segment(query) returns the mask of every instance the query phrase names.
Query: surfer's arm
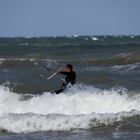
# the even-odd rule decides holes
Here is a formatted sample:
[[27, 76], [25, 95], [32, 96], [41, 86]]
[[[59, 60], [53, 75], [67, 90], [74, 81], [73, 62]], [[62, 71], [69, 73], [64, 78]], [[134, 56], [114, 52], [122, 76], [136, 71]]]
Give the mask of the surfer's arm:
[[64, 75], [68, 75], [70, 73], [68, 72], [60, 71], [59, 73]]

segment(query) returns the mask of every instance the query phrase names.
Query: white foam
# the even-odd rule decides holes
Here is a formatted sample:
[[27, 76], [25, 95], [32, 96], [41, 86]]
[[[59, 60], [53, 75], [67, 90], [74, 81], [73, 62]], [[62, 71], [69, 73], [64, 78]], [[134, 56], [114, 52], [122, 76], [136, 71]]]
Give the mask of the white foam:
[[77, 35], [73, 35], [73, 37], [77, 38], [79, 36]]
[[93, 42], [94, 41], [97, 41], [99, 39], [96, 37], [92, 37]]
[[136, 69], [136, 68], [140, 66], [140, 63], [134, 63], [134, 64], [120, 65], [115, 65], [112, 67], [110, 68], [114, 71], [118, 71], [125, 72], [129, 72]]
[[25, 61], [30, 59], [27, 58], [0, 58], [0, 60], [1, 62], [6, 61]]
[[122, 112], [118, 114], [108, 114], [110, 113], [102, 114], [98, 114], [94, 113], [87, 115], [60, 115], [54, 114], [48, 115], [28, 114], [23, 115], [19, 114], [9, 114], [0, 116], [0, 128], [3, 129], [4, 129], [10, 132], [20, 133], [23, 132], [29, 132], [48, 131], [67, 131], [77, 129], [88, 129], [92, 128], [93, 129], [95, 127], [105, 125], [113, 125], [114, 123], [122, 121], [129, 117], [132, 117], [136, 115], [140, 115], [140, 112], [134, 111], [130, 112]]
[[136, 37], [134, 36], [133, 34], [131, 37], [132, 39]]
[[[63, 93], [58, 95], [51, 94], [47, 92], [43, 94], [40, 96], [35, 96], [29, 100], [25, 101], [18, 100], [20, 99], [20, 95], [15, 93], [10, 92], [9, 89], [4, 87], [0, 86], [0, 114], [17, 113], [23, 114], [28, 113], [41, 114], [45, 115], [46, 114], [54, 114], [75, 115], [83, 114], [100, 113], [116, 113], [124, 111], [128, 112], [134, 109], [136, 110], [140, 110], [140, 96], [138, 95], [133, 97], [129, 97], [127, 93], [126, 95], [126, 90], [113, 90], [114, 89], [108, 90], [103, 90], [97, 89], [91, 86], [86, 86], [78, 85], [70, 89], [64, 95]], [[121, 94], [120, 96], [120, 91], [121, 91], [122, 96]]]
[[[136, 115], [134, 114], [139, 114], [140, 108], [140, 96], [138, 95], [133, 96], [129, 97], [126, 89], [115, 88], [108, 90], [103, 90], [92, 87], [92, 86], [77, 85], [71, 88], [66, 92], [58, 95], [54, 95], [47, 92], [40, 96], [34, 96], [30, 99], [25, 101], [20, 101], [21, 95], [12, 92], [7, 88], [0, 86], [0, 127], [9, 131], [16, 132], [27, 132], [44, 131], [48, 131], [52, 130], [57, 131], [62, 130], [79, 129], [79, 128], [86, 129], [90, 129], [91, 125], [95, 126], [101, 123], [108, 124], [112, 123], [115, 121], [119, 121], [122, 119], [122, 115], [126, 117]], [[136, 112], [132, 112], [132, 110], [137, 110]]]
[[117, 72], [121, 74], [121, 73], [124, 74], [127, 72], [127, 73], [130, 72], [135, 72], [133, 71], [138, 72], [140, 71], [136, 69], [140, 66], [140, 63], [134, 63], [134, 64], [120, 65], [108, 66], [106, 67], [102, 66], [86, 67], [86, 69], [84, 70], [91, 71], [106, 71], [115, 72], [116, 73]]

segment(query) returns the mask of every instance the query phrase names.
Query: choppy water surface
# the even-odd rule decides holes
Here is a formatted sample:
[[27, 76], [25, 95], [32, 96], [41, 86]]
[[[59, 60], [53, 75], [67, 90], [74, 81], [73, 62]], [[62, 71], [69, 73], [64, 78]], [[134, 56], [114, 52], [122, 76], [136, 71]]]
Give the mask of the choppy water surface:
[[[67, 37], [17, 38], [0, 38], [0, 126], [1, 134], [0, 139], [71, 139], [135, 139], [139, 139], [140, 133], [140, 88], [139, 84], [140, 80], [140, 36], [81, 36], [79, 37]], [[50, 93], [59, 87], [61, 82], [59, 78], [55, 77], [51, 80], [47, 80], [39, 75], [43, 73], [46, 77], [52, 74], [57, 69], [66, 65], [68, 63], [72, 63], [77, 74], [77, 84], [73, 87], [69, 88], [63, 93], [59, 95], [55, 95]], [[43, 66], [45, 65], [52, 69], [52, 72], [48, 71]]]

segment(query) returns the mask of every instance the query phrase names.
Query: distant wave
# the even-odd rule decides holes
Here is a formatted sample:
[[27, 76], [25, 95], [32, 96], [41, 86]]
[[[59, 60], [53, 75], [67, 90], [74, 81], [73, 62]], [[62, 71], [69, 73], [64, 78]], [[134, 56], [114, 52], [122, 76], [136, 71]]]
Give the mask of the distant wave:
[[106, 66], [96, 66], [86, 67], [85, 70], [90, 71], [104, 71], [109, 72], [116, 73], [116, 72], [120, 74], [127, 74], [132, 72], [139, 73], [140, 63], [136, 63], [132, 64], [120, 65]]
[[124, 65], [138, 63], [140, 62], [140, 54], [138, 53], [131, 53], [133, 54], [127, 53], [121, 53], [123, 54], [118, 54], [110, 57], [102, 58], [103, 57], [97, 58], [80, 58], [64, 59], [57, 59], [53, 58], [55, 59], [38, 58], [32, 57], [34, 58], [27, 58], [29, 57], [21, 58], [0, 58], [0, 64], [8, 62], [12, 63], [16, 62], [15, 63], [19, 61], [20, 62], [38, 62], [36, 61], [45, 62], [51, 63], [62, 62], [71, 62], [75, 64], [84, 64], [101, 65]]
[[89, 64], [104, 65], [120, 65], [131, 64], [135, 63], [140, 62], [140, 55], [138, 54], [132, 54], [132, 55], [116, 56], [108, 58], [100, 59], [88, 59], [83, 61], [87, 61]]

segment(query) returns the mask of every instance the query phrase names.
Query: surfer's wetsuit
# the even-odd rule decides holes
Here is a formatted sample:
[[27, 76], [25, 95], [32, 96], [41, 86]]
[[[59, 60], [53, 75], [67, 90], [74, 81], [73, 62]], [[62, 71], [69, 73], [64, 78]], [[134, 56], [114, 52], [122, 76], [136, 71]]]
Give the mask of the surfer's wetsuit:
[[62, 92], [66, 89], [66, 86], [70, 83], [72, 85], [74, 85], [76, 81], [76, 75], [74, 71], [68, 72], [62, 72], [64, 71], [60, 72], [60, 74], [62, 74], [66, 76], [65, 81], [66, 82], [63, 82], [60, 89], [55, 91], [56, 94], [58, 94]]

